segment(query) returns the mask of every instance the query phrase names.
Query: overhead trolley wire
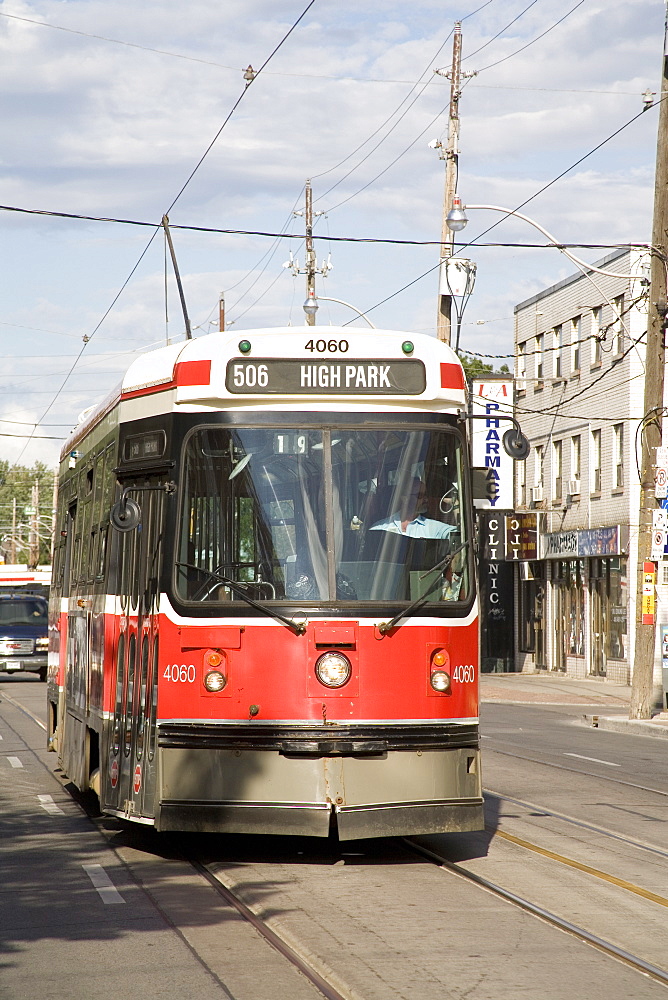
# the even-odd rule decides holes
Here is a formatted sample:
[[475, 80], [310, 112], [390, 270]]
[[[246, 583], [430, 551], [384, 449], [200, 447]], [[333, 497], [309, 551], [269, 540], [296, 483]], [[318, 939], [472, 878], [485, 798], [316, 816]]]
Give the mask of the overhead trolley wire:
[[[305, 8], [254, 74], [252, 79], [248, 81], [215, 135], [171, 202], [165, 215], [174, 207], [198, 171], [251, 86], [292, 34], [317, 0], [310, 0]], [[139, 267], [161, 227], [158, 225], [131, 271], [93, 331], [90, 336], [85, 337], [83, 345], [78, 355], [39, 421], [43, 420], [55, 404], [76, 367], [89, 342], [95, 335], [113, 308]], [[32, 438], [30, 437], [14, 463], [18, 464]]]

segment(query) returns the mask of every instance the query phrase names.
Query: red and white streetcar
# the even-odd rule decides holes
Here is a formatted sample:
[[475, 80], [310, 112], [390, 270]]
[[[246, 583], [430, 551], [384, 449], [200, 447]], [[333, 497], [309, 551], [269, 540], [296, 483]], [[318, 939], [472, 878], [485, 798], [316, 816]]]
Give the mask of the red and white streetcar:
[[478, 726], [478, 606], [475, 586], [465, 380], [453, 350], [431, 337], [397, 332], [305, 327], [213, 334], [145, 354], [130, 367], [119, 390], [88, 414], [63, 448], [60, 469], [57, 539], [51, 597], [51, 644], [48, 692], [49, 739], [65, 772], [80, 790], [95, 789], [103, 811], [164, 830], [326, 835], [335, 827], [341, 840], [386, 835], [479, 830], [483, 825]]

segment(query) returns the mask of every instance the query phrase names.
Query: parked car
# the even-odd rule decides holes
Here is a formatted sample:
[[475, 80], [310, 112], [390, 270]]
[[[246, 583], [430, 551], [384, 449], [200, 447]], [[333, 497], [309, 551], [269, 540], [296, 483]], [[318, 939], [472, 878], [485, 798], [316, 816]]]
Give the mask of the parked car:
[[38, 673], [41, 680], [46, 680], [47, 668], [48, 634], [48, 602], [39, 594], [19, 592], [0, 595], [0, 672], [15, 673], [23, 671]]

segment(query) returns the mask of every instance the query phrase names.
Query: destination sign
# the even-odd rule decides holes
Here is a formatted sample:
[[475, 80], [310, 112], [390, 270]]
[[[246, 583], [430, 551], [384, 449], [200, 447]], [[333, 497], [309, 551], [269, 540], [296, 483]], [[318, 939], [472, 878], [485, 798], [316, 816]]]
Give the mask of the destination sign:
[[262, 359], [234, 358], [227, 363], [226, 388], [232, 394], [279, 394], [286, 395], [307, 394], [398, 395], [420, 395], [426, 389], [426, 377], [424, 363], [418, 359], [396, 360], [392, 359], [329, 361], [325, 362], [303, 361], [291, 359]]

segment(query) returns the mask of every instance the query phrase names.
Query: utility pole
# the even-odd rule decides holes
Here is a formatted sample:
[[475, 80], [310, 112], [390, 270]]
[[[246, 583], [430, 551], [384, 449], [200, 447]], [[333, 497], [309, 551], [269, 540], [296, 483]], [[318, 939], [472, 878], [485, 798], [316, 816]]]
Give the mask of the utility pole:
[[[662, 420], [664, 392], [665, 336], [666, 315], [668, 311], [666, 283], [666, 262], [668, 251], [668, 17], [665, 25], [657, 145], [651, 267], [645, 363], [644, 420], [642, 443], [636, 603], [636, 633], [629, 718], [646, 719], [651, 718], [656, 627], [654, 615], [643, 615], [644, 564], [651, 559], [652, 512], [658, 507], [654, 492], [654, 469], [656, 465], [656, 448], [662, 444]], [[652, 564], [656, 580], [656, 564]]]
[[12, 530], [10, 548], [11, 556], [10, 560], [11, 564], [16, 564], [17, 561], [16, 556], [17, 555], [16, 548], [16, 498], [15, 495], [12, 499]]
[[[317, 268], [316, 256], [313, 246], [313, 221], [312, 198], [312, 190], [310, 178], [306, 181], [305, 196], [305, 231], [306, 235], [305, 246], [305, 264], [307, 293], [306, 302], [315, 300], [315, 276]], [[306, 325], [315, 326], [315, 311], [306, 312]]]
[[38, 530], [39, 494], [39, 482], [36, 480], [32, 488], [31, 495], [31, 508], [29, 532], [29, 552], [28, 565], [30, 569], [35, 569], [39, 562], [39, 534]]
[[295, 276], [302, 274], [306, 274], [306, 299], [303, 306], [306, 317], [306, 325], [314, 326], [318, 304], [315, 291], [315, 275], [320, 274], [325, 278], [332, 266], [330, 258], [323, 260], [322, 265], [318, 267], [313, 241], [313, 217], [326, 214], [322, 212], [313, 213], [312, 200], [312, 189], [310, 179], [307, 179], [305, 185], [305, 210], [292, 213], [296, 216], [304, 215], [305, 223], [305, 269], [300, 269], [298, 260], [294, 259], [291, 251], [289, 259], [283, 266], [290, 269]]
[[225, 332], [225, 302], [224, 295], [225, 294], [221, 293], [219, 301], [219, 332]]
[[453, 255], [455, 234], [447, 227], [446, 216], [452, 206], [452, 201], [457, 189], [459, 121], [459, 101], [461, 94], [460, 84], [461, 76], [461, 51], [462, 45], [461, 22], [455, 22], [453, 42], [452, 70], [444, 74], [449, 77], [451, 84], [447, 150], [442, 155], [445, 160], [445, 183], [442, 222], [439, 279], [439, 300], [437, 318], [437, 338], [447, 344], [451, 343], [451, 318], [452, 298], [451, 294], [441, 294], [443, 276], [448, 258]]

